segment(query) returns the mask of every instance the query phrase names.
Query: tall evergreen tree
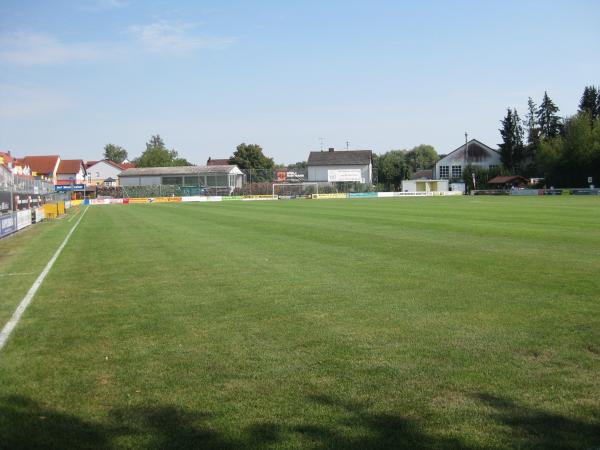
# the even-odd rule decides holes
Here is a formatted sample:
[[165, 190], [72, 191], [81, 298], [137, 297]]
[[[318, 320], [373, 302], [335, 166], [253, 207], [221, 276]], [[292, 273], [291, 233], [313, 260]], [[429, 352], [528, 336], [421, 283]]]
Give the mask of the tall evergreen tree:
[[507, 114], [501, 122], [502, 128], [499, 130], [503, 140], [502, 144], [499, 144], [502, 163], [511, 173], [518, 169], [523, 159], [524, 151], [523, 138], [524, 134], [520, 119], [516, 109], [507, 108]]
[[540, 130], [541, 137], [545, 139], [554, 138], [560, 134], [561, 126], [561, 121], [560, 117], [556, 113], [560, 110], [549, 97], [546, 91], [536, 115], [537, 117], [538, 123]]
[[537, 127], [536, 111], [537, 111], [535, 103], [530, 96], [528, 99], [528, 111], [524, 122], [527, 129], [527, 142], [529, 145], [536, 144], [539, 140], [539, 130]]
[[600, 93], [598, 89], [594, 86], [586, 86], [585, 88], [579, 104], [579, 112], [583, 112], [589, 114], [592, 121], [597, 117], [599, 113], [598, 108], [599, 97]]

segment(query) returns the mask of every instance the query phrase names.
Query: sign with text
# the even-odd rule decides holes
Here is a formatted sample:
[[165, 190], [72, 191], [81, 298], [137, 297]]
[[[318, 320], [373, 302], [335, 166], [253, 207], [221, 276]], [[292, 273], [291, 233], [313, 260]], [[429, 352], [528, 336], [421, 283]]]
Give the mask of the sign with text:
[[364, 182], [364, 180], [361, 176], [361, 169], [335, 169], [333, 170], [328, 170], [328, 182]]
[[84, 184], [75, 184], [71, 185], [56, 185], [55, 187], [55, 191], [57, 192], [61, 192], [75, 190], [84, 190], [85, 186]]
[[278, 182], [301, 182], [305, 181], [306, 177], [305, 170], [303, 169], [280, 169], [276, 171], [276, 178]]

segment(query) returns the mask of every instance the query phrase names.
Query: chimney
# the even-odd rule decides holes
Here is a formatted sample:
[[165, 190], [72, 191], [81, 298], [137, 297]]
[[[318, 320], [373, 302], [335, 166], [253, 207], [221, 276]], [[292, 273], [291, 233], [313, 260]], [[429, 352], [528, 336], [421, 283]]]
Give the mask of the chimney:
[[334, 152], [334, 148], [329, 148], [328, 151], [330, 152]]

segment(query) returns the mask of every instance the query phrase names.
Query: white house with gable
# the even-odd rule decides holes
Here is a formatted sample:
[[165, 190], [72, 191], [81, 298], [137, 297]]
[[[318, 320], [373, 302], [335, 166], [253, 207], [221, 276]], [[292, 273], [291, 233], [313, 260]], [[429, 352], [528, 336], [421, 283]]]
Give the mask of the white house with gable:
[[475, 166], [487, 169], [491, 169], [499, 167], [502, 165], [499, 152], [475, 139], [474, 138], [448, 154], [437, 162], [434, 169], [433, 178], [440, 180], [453, 180], [462, 179], [463, 171], [466, 166]]

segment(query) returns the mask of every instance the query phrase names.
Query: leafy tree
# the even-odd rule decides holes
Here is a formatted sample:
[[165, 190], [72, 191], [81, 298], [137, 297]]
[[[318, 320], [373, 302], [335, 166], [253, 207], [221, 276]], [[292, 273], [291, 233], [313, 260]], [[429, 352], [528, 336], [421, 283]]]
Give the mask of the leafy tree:
[[411, 168], [407, 161], [407, 151], [403, 150], [393, 150], [381, 155], [379, 155], [377, 159], [377, 167], [378, 183], [384, 184], [386, 189], [397, 190], [400, 188], [402, 180], [408, 179], [411, 173]]
[[428, 169], [432, 168], [439, 159], [438, 155], [433, 146], [423, 144], [415, 147], [406, 153], [406, 160], [413, 172], [422, 169]]
[[104, 146], [104, 158], [112, 161], [116, 163], [120, 163], [127, 159], [128, 155], [127, 151], [123, 147], [109, 143]]
[[545, 91], [543, 99], [536, 114], [541, 136], [545, 139], [553, 138], [559, 135], [561, 130], [561, 121], [560, 117], [556, 113], [560, 110], [549, 97]]
[[587, 187], [587, 177], [591, 176], [596, 180], [600, 180], [600, 117], [590, 122], [588, 113], [581, 113], [566, 120], [563, 135], [541, 141], [539, 150], [536, 156], [536, 162], [546, 181], [546, 185], [558, 187]]
[[187, 166], [192, 165], [184, 158], [180, 158], [177, 151], [167, 149], [160, 135], [153, 135], [148, 143], [146, 143], [146, 150], [135, 161], [137, 167], [160, 167], [183, 166]]
[[307, 167], [307, 161], [301, 161], [291, 164], [287, 165], [287, 168], [290, 169], [306, 169]]
[[241, 143], [237, 148], [233, 155], [229, 160], [230, 164], [237, 165], [240, 169], [249, 171], [249, 176], [251, 176], [253, 182], [267, 181], [271, 179], [273, 170], [275, 166], [273, 159], [264, 155], [261, 147], [256, 144], [251, 144]]
[[586, 86], [585, 88], [579, 104], [579, 112], [584, 113], [588, 113], [592, 121], [599, 116], [598, 106], [600, 97], [600, 92], [596, 87], [592, 86]]
[[520, 167], [521, 162], [523, 161], [524, 151], [523, 138], [524, 132], [516, 109], [507, 108], [507, 114], [501, 122], [502, 128], [499, 130], [502, 137], [503, 141], [500, 145], [499, 143], [501, 160], [504, 166], [511, 172], [513, 172]]
[[[488, 169], [488, 168], [469, 164], [464, 169], [462, 173], [463, 177], [463, 181], [469, 191], [475, 189], [485, 189], [496, 188], [488, 183], [489, 180], [496, 176], [507, 174], [506, 170], [500, 167], [492, 168]], [[473, 178], [475, 178], [475, 186], [473, 183]]]

